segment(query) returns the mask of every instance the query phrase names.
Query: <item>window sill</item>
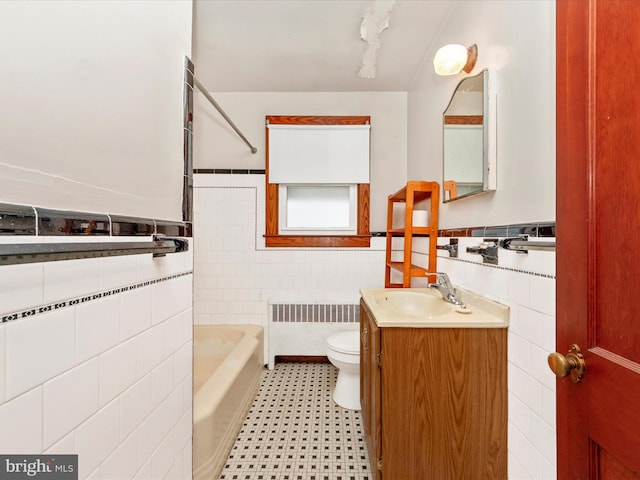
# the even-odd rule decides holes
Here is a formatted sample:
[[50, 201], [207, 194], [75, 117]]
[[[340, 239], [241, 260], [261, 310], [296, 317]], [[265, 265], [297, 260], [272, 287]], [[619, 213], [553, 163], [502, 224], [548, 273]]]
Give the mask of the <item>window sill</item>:
[[365, 248], [370, 247], [370, 241], [371, 235], [353, 235], [345, 236], [337, 235], [333, 236], [329, 235], [265, 235], [265, 241], [266, 247], [336, 247], [359, 248]]

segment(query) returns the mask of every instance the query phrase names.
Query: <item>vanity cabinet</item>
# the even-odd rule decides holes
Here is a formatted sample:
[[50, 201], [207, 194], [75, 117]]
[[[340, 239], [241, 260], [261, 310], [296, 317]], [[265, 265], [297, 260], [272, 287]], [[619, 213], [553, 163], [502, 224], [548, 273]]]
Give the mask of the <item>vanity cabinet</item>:
[[361, 336], [360, 355], [360, 395], [362, 419], [364, 427], [365, 438], [373, 473], [378, 472], [374, 478], [381, 479], [377, 466], [377, 460], [382, 457], [381, 450], [382, 445], [380, 436], [381, 428], [380, 378], [381, 371], [378, 365], [380, 359], [380, 334], [379, 329], [364, 301], [360, 300], [360, 332]]
[[[437, 256], [436, 251], [438, 231], [439, 187], [438, 182], [416, 181], [409, 181], [403, 188], [388, 197], [386, 245], [385, 287], [411, 287], [411, 278], [416, 277], [425, 278], [427, 271], [436, 273], [436, 264]], [[412, 261], [414, 236], [428, 237], [428, 269], [415, 265]], [[402, 254], [402, 260], [393, 259], [394, 240], [403, 239]], [[424, 212], [428, 220], [425, 224], [414, 225], [414, 215], [416, 211]], [[392, 271], [400, 272], [402, 276], [402, 282], [392, 282]], [[428, 209], [416, 210], [416, 204], [425, 203]], [[394, 207], [404, 204], [404, 210]]]
[[474, 479], [507, 479], [507, 328], [430, 328], [379, 327], [365, 300], [360, 300], [361, 352], [361, 401], [365, 435], [372, 471], [376, 480], [432, 479], [445, 480]]

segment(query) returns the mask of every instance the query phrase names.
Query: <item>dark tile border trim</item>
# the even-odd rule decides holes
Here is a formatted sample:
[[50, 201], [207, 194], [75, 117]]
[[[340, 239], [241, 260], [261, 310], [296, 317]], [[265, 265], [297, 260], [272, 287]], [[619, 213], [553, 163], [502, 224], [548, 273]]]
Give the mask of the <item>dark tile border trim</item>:
[[133, 217], [117, 216], [110, 216], [111, 220], [111, 231], [113, 236], [143, 236], [154, 235], [155, 231], [155, 222], [151, 219], [145, 219]]
[[57, 210], [31, 206], [0, 203], [0, 236], [9, 235], [54, 236], [144, 236], [159, 235], [192, 237], [192, 222], [180, 222], [114, 215], [71, 211]]
[[[498, 226], [465, 227], [449, 229], [442, 229], [438, 231], [438, 237], [516, 237], [522, 235], [527, 235], [530, 237], [543, 237], [550, 238], [555, 237], [555, 222], [538, 222], [534, 223], [528, 223]], [[387, 232], [371, 232], [372, 237], [385, 237]]]
[[105, 235], [110, 235], [111, 228], [109, 216], [102, 214], [94, 214], [82, 212], [62, 211], [40, 208], [36, 208], [38, 231], [38, 235], [49, 236], [67, 236], [80, 235], [84, 236]]
[[263, 169], [229, 169], [215, 168], [211, 169], [207, 168], [203, 168], [201, 169], [194, 169], [193, 172], [195, 174], [264, 174], [267, 172]]
[[160, 221], [155, 221], [155, 228], [156, 234], [160, 235], [175, 236], [181, 236], [185, 237], [187, 236], [191, 237], [191, 222], [182, 222]]
[[5, 323], [25, 318], [33, 317], [37, 315], [47, 313], [69, 307], [73, 307], [77, 305], [133, 290], [149, 286], [155, 284], [193, 274], [193, 271], [189, 271], [144, 281], [129, 285], [92, 294], [85, 295], [40, 306], [12, 313], [2, 315], [0, 323]]
[[7, 204], [0, 204], [0, 235], [37, 235], [37, 217], [35, 208], [30, 206]]
[[548, 238], [555, 237], [555, 222], [537, 222], [533, 223], [528, 223], [498, 226], [463, 227], [459, 228], [438, 230], [438, 237], [516, 237], [522, 235], [527, 235], [530, 237], [546, 237]]

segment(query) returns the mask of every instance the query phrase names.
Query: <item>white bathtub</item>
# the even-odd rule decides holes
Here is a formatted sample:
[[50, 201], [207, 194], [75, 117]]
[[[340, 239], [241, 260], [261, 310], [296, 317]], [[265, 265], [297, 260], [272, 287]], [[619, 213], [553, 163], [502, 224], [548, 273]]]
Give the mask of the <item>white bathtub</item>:
[[195, 325], [194, 330], [194, 398], [193, 415], [194, 419], [193, 442], [193, 476], [195, 480], [210, 480], [218, 478], [258, 389], [260, 377], [264, 367], [263, 327], [254, 325]]

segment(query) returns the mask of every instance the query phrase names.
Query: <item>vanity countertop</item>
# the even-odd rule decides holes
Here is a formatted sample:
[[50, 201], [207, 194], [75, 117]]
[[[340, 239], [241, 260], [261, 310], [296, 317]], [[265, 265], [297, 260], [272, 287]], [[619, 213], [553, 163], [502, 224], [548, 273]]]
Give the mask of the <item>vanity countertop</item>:
[[457, 307], [445, 301], [437, 290], [428, 288], [367, 288], [360, 290], [361, 297], [371, 312], [378, 327], [429, 328], [507, 328], [509, 321], [509, 307], [464, 289], [456, 288], [456, 295], [465, 303], [466, 308]]

